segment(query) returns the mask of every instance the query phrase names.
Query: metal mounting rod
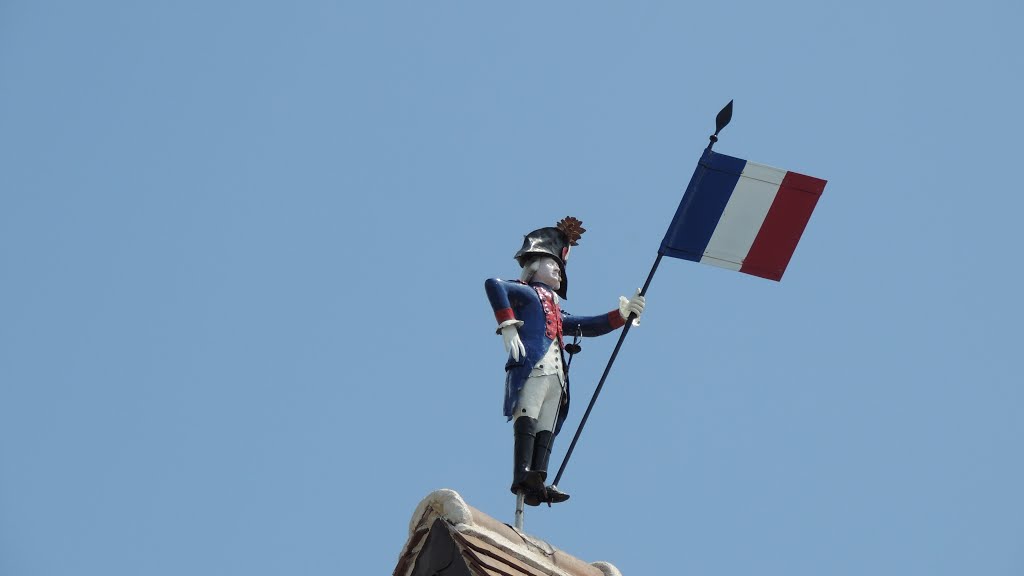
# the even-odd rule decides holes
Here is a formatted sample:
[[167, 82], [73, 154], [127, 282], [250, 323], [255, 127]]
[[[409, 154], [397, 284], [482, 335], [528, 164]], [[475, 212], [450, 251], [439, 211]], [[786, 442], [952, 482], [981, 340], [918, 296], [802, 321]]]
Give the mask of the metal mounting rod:
[[516, 507], [514, 521], [514, 527], [518, 530], [523, 530], [524, 524], [524, 511], [525, 493], [521, 490], [517, 492], [516, 499]]

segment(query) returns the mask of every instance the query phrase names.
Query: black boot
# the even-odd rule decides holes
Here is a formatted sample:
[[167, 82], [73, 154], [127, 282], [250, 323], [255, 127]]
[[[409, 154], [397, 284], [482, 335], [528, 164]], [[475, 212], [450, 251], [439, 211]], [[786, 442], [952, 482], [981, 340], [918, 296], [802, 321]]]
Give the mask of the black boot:
[[[536, 441], [536, 430], [537, 420], [523, 416], [516, 419], [513, 426], [515, 435], [513, 481], [510, 489], [514, 494], [523, 491], [528, 494], [532, 493], [530, 473]], [[543, 488], [543, 481], [541, 481], [540, 487]]]
[[541, 489], [534, 487], [533, 494], [527, 494], [525, 501], [526, 505], [537, 506], [541, 502], [557, 503], [566, 501], [570, 496], [554, 486], [543, 486], [547, 476], [547, 470], [554, 439], [552, 431], [542, 431], [537, 433], [534, 449], [531, 474], [537, 479], [533, 481], [540, 484]]

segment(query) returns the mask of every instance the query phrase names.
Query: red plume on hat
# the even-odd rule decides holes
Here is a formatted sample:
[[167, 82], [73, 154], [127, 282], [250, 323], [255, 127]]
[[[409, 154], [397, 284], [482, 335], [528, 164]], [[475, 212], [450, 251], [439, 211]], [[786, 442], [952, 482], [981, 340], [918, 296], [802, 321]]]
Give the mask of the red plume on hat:
[[558, 222], [555, 227], [546, 227], [535, 230], [524, 236], [523, 247], [513, 256], [523, 268], [536, 257], [552, 257], [560, 266], [562, 278], [561, 286], [557, 292], [561, 298], [566, 298], [568, 279], [565, 271], [565, 267], [570, 247], [578, 245], [578, 241], [586, 230], [579, 219], [569, 216]]

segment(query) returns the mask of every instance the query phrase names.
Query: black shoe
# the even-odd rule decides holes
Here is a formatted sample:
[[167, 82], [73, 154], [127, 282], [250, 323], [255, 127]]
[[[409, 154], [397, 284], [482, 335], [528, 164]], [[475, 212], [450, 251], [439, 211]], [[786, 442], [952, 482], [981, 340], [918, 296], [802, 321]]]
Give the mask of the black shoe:
[[[537, 481], [530, 475], [536, 438], [536, 428], [537, 420], [523, 416], [516, 419], [513, 426], [515, 435], [513, 481], [510, 488], [511, 492], [515, 494], [521, 491], [531, 494]], [[540, 484], [543, 488], [543, 479]]]
[[553, 503], [560, 503], [569, 499], [570, 495], [560, 490], [554, 484], [546, 487], [547, 502], [550, 504]]
[[569, 499], [570, 495], [562, 491], [552, 484], [544, 488], [543, 492], [537, 492], [529, 493], [525, 496], [524, 503], [530, 506], [537, 506], [543, 502], [548, 504], [549, 506], [554, 503], [560, 503]]

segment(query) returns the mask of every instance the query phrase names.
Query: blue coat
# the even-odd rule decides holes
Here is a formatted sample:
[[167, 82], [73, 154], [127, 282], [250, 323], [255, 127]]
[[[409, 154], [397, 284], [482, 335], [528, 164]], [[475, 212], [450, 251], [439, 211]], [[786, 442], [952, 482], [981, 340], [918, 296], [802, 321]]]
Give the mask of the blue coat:
[[[485, 281], [486, 293], [499, 324], [507, 320], [514, 319], [522, 321], [523, 325], [519, 327], [519, 334], [527, 353], [515, 361], [510, 353], [505, 367], [506, 375], [504, 414], [510, 421], [520, 392], [529, 374], [556, 338], [563, 351], [562, 333], [572, 336], [578, 333], [585, 337], [600, 336], [624, 325], [624, 321], [617, 309], [599, 316], [576, 316], [561, 312], [556, 303], [546, 314], [538, 290], [551, 295], [551, 289], [543, 283], [535, 282], [528, 285], [518, 281], [506, 281], [493, 278]], [[568, 373], [566, 373], [566, 398], [560, 409], [554, 432], [557, 434], [568, 413]], [[553, 314], [559, 314], [561, 319], [559, 323]], [[563, 367], [565, 365], [564, 351], [562, 352]], [[561, 330], [556, 329], [561, 323]]]

